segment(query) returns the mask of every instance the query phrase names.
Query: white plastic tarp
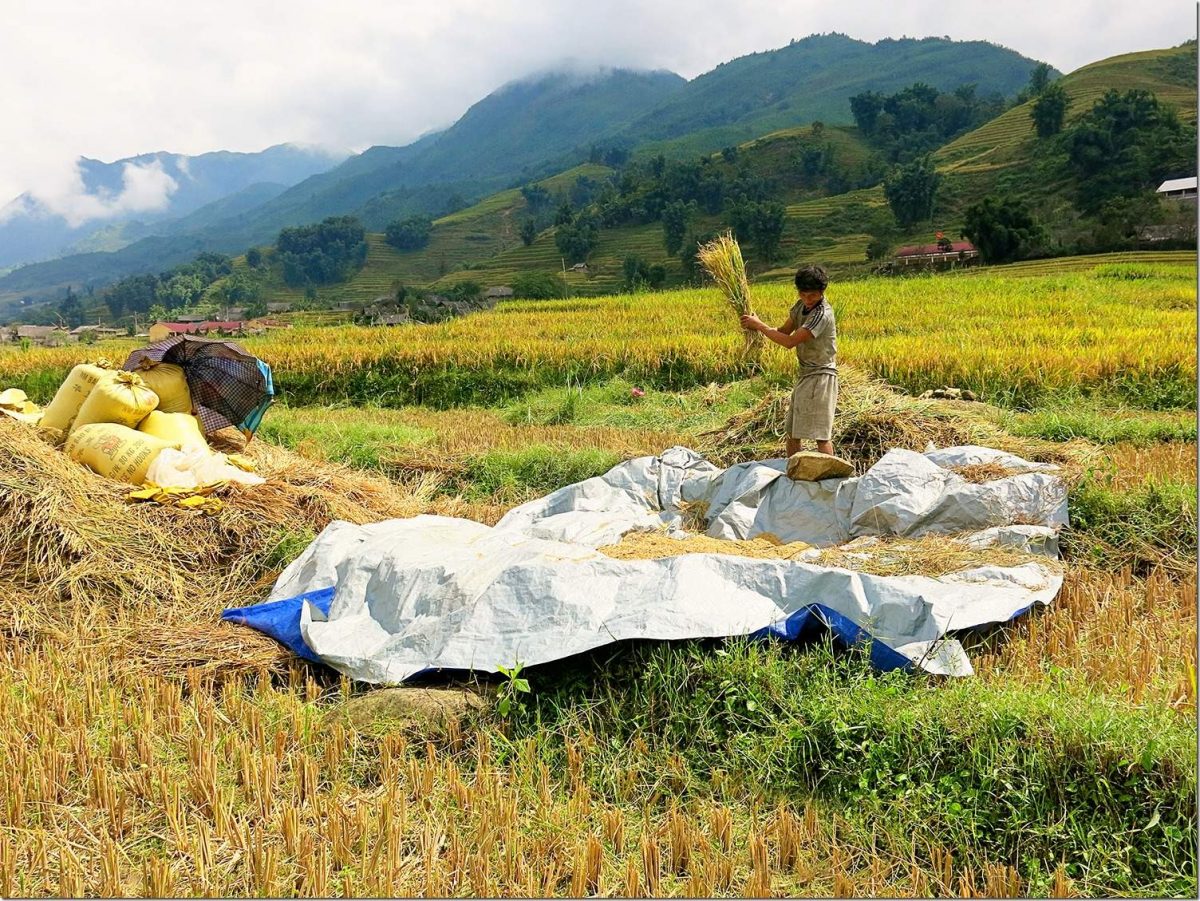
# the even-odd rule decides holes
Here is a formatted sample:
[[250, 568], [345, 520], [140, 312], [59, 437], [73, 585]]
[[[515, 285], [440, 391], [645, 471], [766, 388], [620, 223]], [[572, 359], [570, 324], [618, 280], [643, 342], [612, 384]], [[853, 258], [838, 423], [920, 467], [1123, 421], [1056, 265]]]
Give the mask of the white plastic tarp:
[[[455, 518], [422, 516], [361, 526], [335, 521], [280, 576], [269, 598], [276, 601], [332, 587], [328, 614], [305, 600], [299, 625], [304, 641], [321, 660], [355, 679], [393, 684], [430, 669], [468, 669], [493, 672], [503, 665], [545, 663], [622, 639], [678, 639], [774, 633], [791, 636], [799, 623], [812, 616], [845, 639], [872, 637], [883, 665], [912, 664], [934, 673], [970, 674], [966, 653], [946, 632], [1006, 620], [1057, 595], [1062, 578], [1052, 565], [982, 566], [938, 578], [919, 576], [883, 577], [793, 560], [767, 560], [720, 554], [697, 554], [647, 561], [612, 559], [594, 550], [632, 530], [680, 527], [685, 508], [705, 510], [713, 538], [748, 538], [768, 531], [782, 540], [830, 546], [863, 536], [947, 534], [983, 547], [1001, 543], [1055, 556], [1057, 529], [1066, 523], [1066, 486], [1051, 470], [986, 448], [964, 447], [926, 453], [892, 450], [862, 476], [814, 483], [787, 479], [784, 460], [745, 463], [722, 471], [684, 447], [622, 463], [605, 475], [572, 485], [510, 511], [495, 527]], [[999, 457], [1021, 474], [974, 485], [945, 467], [990, 461]]]

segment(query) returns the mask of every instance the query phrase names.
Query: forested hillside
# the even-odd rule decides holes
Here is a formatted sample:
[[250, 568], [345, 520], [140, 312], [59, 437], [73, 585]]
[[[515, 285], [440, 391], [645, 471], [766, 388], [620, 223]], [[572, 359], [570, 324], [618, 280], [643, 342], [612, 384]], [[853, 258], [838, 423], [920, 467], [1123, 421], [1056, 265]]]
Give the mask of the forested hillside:
[[123, 275], [176, 265], [203, 251], [234, 253], [271, 240], [282, 227], [316, 222], [330, 216], [357, 215], [369, 229], [382, 231], [388, 222], [407, 215], [444, 216], [500, 190], [554, 174], [594, 158], [597, 147], [603, 162], [621, 161], [629, 155], [690, 159], [776, 131], [822, 121], [828, 124], [850, 124], [848, 98], [861, 91], [891, 91], [918, 80], [945, 91], [974, 82], [987, 97], [1011, 96], [1037, 64], [1012, 50], [981, 42], [957, 42], [941, 38], [886, 40], [871, 44], [831, 33], [795, 41], [784, 47], [735, 59], [688, 82], [671, 73], [606, 70], [594, 73], [553, 72], [507, 84], [475, 104], [453, 126], [403, 147], [375, 147], [256, 205], [221, 216], [216, 208], [181, 227], [111, 233], [85, 247], [106, 255], [71, 256], [27, 267], [0, 280], [0, 305], [11, 298], [60, 296], [66, 287], [101, 286]]
[[[658, 154], [616, 141], [590, 143], [584, 161], [546, 176], [514, 179], [512, 186], [469, 204], [459, 194], [442, 212], [427, 212], [441, 189], [435, 185], [379, 191], [403, 170], [454, 158], [485, 172], [465, 155], [489, 129], [520, 159], [516, 136], [524, 117], [564, 115], [576, 103], [595, 103], [616, 118], [615, 92], [596, 84], [533, 83], [496, 93], [444, 134], [428, 136], [409, 148], [375, 148], [256, 207], [242, 210], [220, 222], [240, 221], [248, 236], [264, 212], [300, 222], [351, 203], [364, 249], [331, 277], [308, 278], [288, 269], [277, 245], [283, 226], [254, 241], [254, 266], [238, 255], [227, 272], [183, 297], [176, 291], [148, 300], [139, 287], [135, 302], [169, 311], [177, 306], [287, 302], [298, 308], [320, 309], [347, 302], [363, 304], [432, 293], [468, 297], [490, 286], [509, 285], [525, 296], [591, 295], [696, 282], [693, 252], [697, 242], [728, 228], [738, 236], [757, 279], [784, 278], [802, 259], [820, 262], [851, 276], [882, 268], [900, 245], [973, 238], [989, 262], [1134, 249], [1147, 226], [1173, 238], [1158, 248], [1187, 245], [1178, 212], [1154, 198], [1159, 179], [1188, 172], [1194, 152], [1195, 43], [1171, 49], [1130, 54], [1092, 64], [1059, 79], [1048, 65], [1033, 66], [1009, 98], [976, 83], [939, 88], [919, 80], [888, 91], [869, 88], [845, 98], [845, 126], [822, 121], [779, 130], [711, 152], [684, 154], [685, 140]], [[0, 282], [0, 303], [72, 290], [92, 319], [133, 309], [86, 286], [85, 272], [100, 283], [119, 278], [130, 260], [161, 274], [160, 285], [208, 246], [201, 231], [145, 240], [117, 254], [96, 254], [16, 271]], [[606, 77], [672, 93], [674, 109], [696, 81], [682, 87], [666, 75], [612, 73]], [[758, 55], [725, 67], [733, 84], [744, 66], [769, 65]], [[896, 42], [911, 54], [920, 48], [937, 59], [938, 42]], [[834, 37], [795, 44], [771, 59], [786, 60], [785, 51], [844, 40]], [[191, 217], [210, 224], [218, 214], [206, 208]]]

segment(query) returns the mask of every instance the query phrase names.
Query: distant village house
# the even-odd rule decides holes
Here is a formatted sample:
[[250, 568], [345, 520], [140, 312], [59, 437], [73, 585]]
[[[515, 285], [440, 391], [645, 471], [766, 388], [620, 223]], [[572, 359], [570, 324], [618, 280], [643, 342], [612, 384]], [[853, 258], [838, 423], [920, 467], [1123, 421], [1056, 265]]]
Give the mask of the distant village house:
[[412, 320], [407, 312], [398, 312], [395, 313], [379, 315], [374, 319], [373, 324], [377, 326], [394, 326], [406, 324]]
[[126, 331], [122, 329], [107, 327], [96, 325], [82, 325], [72, 329], [69, 333], [69, 340], [74, 341], [84, 340], [85, 334], [90, 333], [98, 340], [126, 335]]
[[944, 242], [900, 247], [895, 253], [895, 262], [901, 266], [933, 266], [968, 262], [977, 260], [979, 255], [977, 248], [970, 241]]
[[149, 328], [148, 335], [151, 342], [155, 343], [176, 335], [191, 335], [214, 338], [226, 336], [237, 336], [262, 333], [270, 328], [287, 327], [273, 320], [229, 320], [225, 321], [182, 322], [157, 322]]
[[64, 329], [54, 326], [21, 325], [16, 327], [14, 337], [16, 341], [28, 340], [32, 343], [44, 346], [59, 346], [66, 343], [69, 339], [69, 333]]

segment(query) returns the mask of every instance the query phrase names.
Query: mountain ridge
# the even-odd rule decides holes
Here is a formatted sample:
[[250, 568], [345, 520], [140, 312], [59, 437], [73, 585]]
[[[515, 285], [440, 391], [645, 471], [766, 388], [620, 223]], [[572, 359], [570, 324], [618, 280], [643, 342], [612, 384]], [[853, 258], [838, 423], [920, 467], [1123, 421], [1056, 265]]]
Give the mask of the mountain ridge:
[[125, 223], [165, 223], [182, 217], [254, 184], [277, 183], [289, 186], [342, 161], [343, 151], [278, 143], [255, 153], [221, 150], [192, 155], [160, 151], [143, 153], [109, 162], [81, 156], [75, 163], [79, 183], [50, 198], [26, 191], [0, 208], [0, 266], [7, 266], [59, 253], [89, 239], [94, 234]]
[[[15, 271], [0, 280], [0, 294], [55, 291], [66, 284], [91, 283], [180, 262], [197, 248], [232, 253], [272, 240], [281, 227], [317, 221], [329, 215], [360, 215], [370, 228], [381, 229], [385, 219], [421, 212], [440, 215], [471, 201], [525, 181], [554, 174], [586, 159], [589, 145], [634, 150], [649, 138], [644, 124], [665, 109], [681, 109], [676, 99], [682, 92], [693, 92], [693, 106], [707, 104], [715, 84], [732, 90], [765, 66], [781, 70], [772, 85], [785, 84], [791, 93], [781, 101], [770, 91], [754, 100], [746, 110], [720, 113], [738, 130], [748, 132], [747, 139], [814, 119], [825, 107], [778, 106], [804, 94], [803, 78], [817, 70], [843, 73], [855, 63], [848, 51], [920, 57], [927, 67], [941, 65], [947, 70], [934, 81], [955, 87], [966, 73], [1007, 72], [997, 84], [1016, 89], [1036, 63], [1014, 51], [989, 44], [932, 38], [868, 43], [836, 35], [807, 37], [784, 47], [730, 60], [688, 82], [673, 73], [612, 69], [618, 78], [631, 78], [646, 89], [635, 104], [624, 81], [616, 91], [597, 91], [595, 78], [580, 87], [578, 74], [569, 74], [533, 102], [511, 103], [550, 76], [532, 76], [510, 82], [472, 106], [455, 124], [403, 147], [375, 146], [295, 185], [256, 208], [188, 233], [147, 237], [107, 257], [68, 258]], [[850, 88], [908, 84], [909, 73], [899, 70], [880, 80], [857, 76], [851, 85], [834, 90], [826, 83], [823, 103], [841, 102], [846, 108], [840, 118], [848, 123]], [[576, 128], [581, 92], [600, 113], [598, 120]], [[695, 142], [704, 153], [719, 148], [725, 139], [709, 133]], [[803, 64], [805, 52], [819, 50], [822, 59]], [[676, 142], [694, 152], [675, 124]], [[977, 58], [982, 54], [992, 61], [985, 65]]]

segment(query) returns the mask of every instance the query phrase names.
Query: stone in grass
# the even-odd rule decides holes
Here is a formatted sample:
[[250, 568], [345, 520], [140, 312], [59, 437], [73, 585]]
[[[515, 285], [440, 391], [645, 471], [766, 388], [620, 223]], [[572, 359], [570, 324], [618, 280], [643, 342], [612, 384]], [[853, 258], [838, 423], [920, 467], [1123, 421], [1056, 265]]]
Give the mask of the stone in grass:
[[832, 478], [844, 478], [853, 475], [853, 465], [843, 458], [814, 451], [800, 451], [788, 458], [787, 474], [791, 479], [799, 481], [816, 481]]
[[919, 396], [919, 399], [935, 399], [958, 400], [969, 401], [974, 402], [978, 400], [978, 396], [971, 390], [948, 386], [926, 391]]
[[383, 724], [403, 726], [424, 733], [443, 733], [464, 725], [471, 716], [480, 712], [489, 705], [486, 687], [434, 687], [403, 686], [370, 690], [345, 702], [339, 710], [358, 731], [371, 731], [373, 727]]

